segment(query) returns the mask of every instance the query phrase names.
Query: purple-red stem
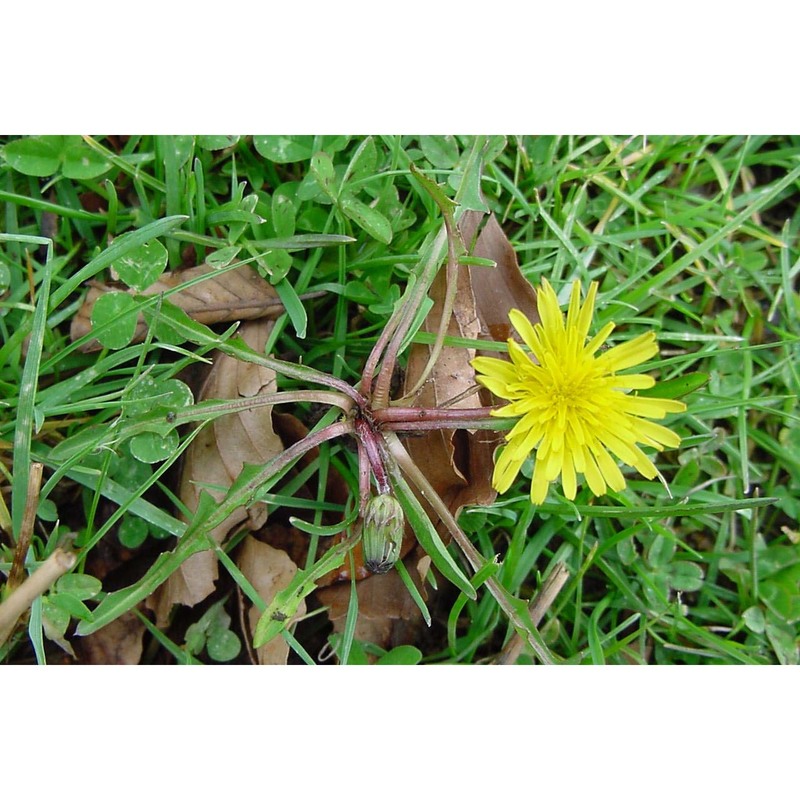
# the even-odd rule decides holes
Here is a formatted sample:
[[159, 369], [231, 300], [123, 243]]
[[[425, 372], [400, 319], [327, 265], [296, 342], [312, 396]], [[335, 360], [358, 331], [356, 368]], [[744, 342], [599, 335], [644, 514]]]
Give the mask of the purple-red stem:
[[455, 423], [463, 423], [462, 427], [470, 427], [469, 423], [483, 420], [494, 419], [490, 414], [493, 407], [470, 408], [466, 409], [450, 408], [401, 407], [390, 407], [372, 410], [372, 417], [381, 428], [390, 425], [396, 430], [402, 430], [402, 424], [426, 422], [432, 427], [439, 425], [443, 427], [459, 427]]

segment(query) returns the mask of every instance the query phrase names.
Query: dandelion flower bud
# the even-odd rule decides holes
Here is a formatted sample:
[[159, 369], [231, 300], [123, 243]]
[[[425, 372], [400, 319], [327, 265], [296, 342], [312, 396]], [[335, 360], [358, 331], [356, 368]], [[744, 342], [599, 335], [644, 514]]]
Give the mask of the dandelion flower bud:
[[385, 494], [370, 498], [367, 505], [363, 521], [362, 542], [365, 566], [371, 573], [380, 574], [387, 573], [399, 558], [402, 543], [404, 526], [404, 514], [399, 502], [391, 495]]

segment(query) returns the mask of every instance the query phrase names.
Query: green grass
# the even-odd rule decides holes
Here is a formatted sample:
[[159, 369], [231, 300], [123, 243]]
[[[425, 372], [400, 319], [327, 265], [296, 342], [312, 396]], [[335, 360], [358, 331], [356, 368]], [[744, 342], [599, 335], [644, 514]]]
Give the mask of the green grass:
[[[388, 653], [358, 639], [355, 601], [338, 634], [311, 598], [307, 620], [287, 634], [292, 662], [312, 661], [329, 647], [354, 664], [381, 657], [386, 663], [486, 663], [498, 657], [513, 632], [508, 617], [483, 581], [491, 574], [512, 598], [528, 602], [559, 564], [570, 574], [538, 628], [554, 661], [567, 663], [734, 664], [797, 663], [800, 611], [800, 422], [798, 418], [800, 141], [797, 137], [489, 137], [481, 166], [473, 137], [239, 137], [227, 142], [207, 137], [100, 137], [0, 140], [0, 476], [0, 575], [9, 574], [24, 510], [31, 462], [47, 466], [26, 570], [31, 571], [62, 544], [76, 548], [82, 584], [60, 583], [35, 602], [28, 619], [0, 650], [5, 663], [70, 660], [58, 641], [76, 644], [75, 625], [89, 623], [100, 599], [133, 586], [186, 527], [176, 513], [176, 466], [192, 432], [158, 429], [149, 440], [124, 431], [140, 419], [137, 403], [178, 401], [152, 398], [172, 380], [200, 368], [231, 333], [229, 324], [183, 337], [164, 324], [140, 344], [117, 344], [87, 355], [68, 334], [89, 280], [108, 280], [112, 266], [123, 276], [125, 259], [173, 268], [192, 266], [228, 246], [270, 280], [285, 306], [269, 338], [268, 353], [356, 383], [366, 358], [417, 265], [426, 239], [441, 226], [441, 212], [409, 172], [412, 163], [470, 208], [485, 203], [497, 216], [517, 252], [522, 272], [536, 286], [544, 276], [559, 290], [574, 279], [601, 282], [594, 331], [613, 318], [612, 344], [655, 329], [661, 349], [659, 381], [686, 381], [688, 411], [670, 422], [684, 442], [656, 459], [669, 487], [629, 477], [627, 490], [597, 501], [583, 488], [573, 504], [552, 489], [544, 506], [533, 508], [528, 499], [530, 470], [492, 506], [466, 508], [458, 520], [489, 567], [473, 579], [477, 598], [448, 589], [441, 575], [430, 627]], [[242, 645], [232, 659], [247, 662], [238, 597], [258, 599], [235, 563], [245, 531], [221, 545], [218, 590], [196, 608], [179, 610], [166, 630], [158, 630], [139, 606], [144, 633], [143, 663], [179, 663], [228, 657], [232, 633]], [[335, 478], [353, 494], [359, 485], [356, 457], [345, 440], [332, 440], [304, 470], [267, 490], [275, 517], [302, 516], [309, 525], [329, 525], [346, 510], [322, 491]], [[308, 544], [299, 567], [311, 571], [325, 550], [324, 536], [296, 532]], [[300, 403], [290, 409], [311, 429], [320, 420], [316, 407]], [[448, 552], [468, 577], [473, 575], [455, 543]], [[116, 331], [120, 315], [108, 314], [105, 331]], [[167, 441], [166, 458], [144, 452]], [[310, 388], [293, 379], [280, 379], [281, 388]], [[521, 664], [536, 659], [523, 649]], [[154, 298], [147, 313], [161, 313]]]

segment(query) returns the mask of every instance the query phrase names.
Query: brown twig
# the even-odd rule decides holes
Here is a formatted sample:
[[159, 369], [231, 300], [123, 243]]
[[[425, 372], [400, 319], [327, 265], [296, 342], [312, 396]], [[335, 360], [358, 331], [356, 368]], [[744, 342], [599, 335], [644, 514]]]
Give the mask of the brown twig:
[[0, 646], [4, 643], [13, 630], [22, 614], [29, 609], [35, 599], [45, 593], [61, 576], [65, 574], [73, 567], [77, 560], [76, 554], [57, 548], [50, 557], [17, 588], [0, 606]]
[[25, 561], [33, 534], [42, 478], [43, 464], [36, 462], [30, 463], [28, 485], [25, 506], [21, 525], [12, 564], [7, 583], [6, 591], [12, 592], [23, 582]]
[[[569, 577], [569, 573], [562, 562], [558, 562], [529, 606], [529, 612], [534, 626], [538, 627], [548, 609], [553, 603]], [[516, 631], [494, 662], [497, 665], [507, 665], [516, 663], [524, 648], [525, 642]]]

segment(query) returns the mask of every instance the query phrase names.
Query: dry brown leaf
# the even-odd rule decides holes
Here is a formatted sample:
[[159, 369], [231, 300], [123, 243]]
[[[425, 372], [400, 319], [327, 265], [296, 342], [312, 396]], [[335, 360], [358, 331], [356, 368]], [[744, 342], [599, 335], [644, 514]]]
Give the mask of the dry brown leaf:
[[469, 270], [476, 308], [481, 324], [482, 337], [504, 342], [515, 333], [508, 319], [508, 312], [513, 308], [519, 309], [534, 324], [539, 320], [536, 301], [536, 293], [527, 278], [521, 273], [515, 251], [494, 215], [490, 215], [480, 232], [476, 235], [483, 216], [482, 212], [466, 211], [459, 224], [459, 229], [468, 248], [474, 239], [474, 245], [470, 250], [471, 255], [496, 261], [496, 268], [470, 266]]
[[[357, 583], [358, 613], [354, 636], [358, 641], [374, 643], [385, 649], [416, 642], [420, 628], [424, 624], [421, 613], [402, 581], [396, 569], [384, 574], [371, 576]], [[336, 585], [317, 589], [316, 598], [329, 609], [328, 614], [335, 632], [340, 633], [344, 630], [351, 589], [349, 583], [341, 583]], [[419, 547], [403, 561], [424, 598], [426, 593], [420, 577], [420, 572], [427, 569], [430, 560]]]
[[97, 665], [135, 665], [140, 663], [143, 650], [143, 638], [145, 630], [143, 623], [131, 610], [92, 634], [77, 639], [75, 643], [82, 663]]
[[[169, 301], [183, 310], [192, 318], [204, 324], [276, 317], [285, 310], [272, 284], [260, 277], [248, 264], [222, 273], [207, 264], [199, 266], [167, 273], [140, 294], [150, 296], [164, 292], [202, 276], [214, 273], [218, 274], [169, 296]], [[74, 341], [91, 332], [91, 312], [98, 297], [109, 292], [125, 291], [124, 287], [95, 282], [91, 282], [87, 296], [71, 323], [70, 337]], [[146, 323], [141, 316], [137, 323], [135, 341], [143, 340], [146, 333]], [[81, 346], [81, 351], [88, 352], [100, 349], [100, 345], [95, 339]], [[131, 294], [138, 294], [130, 290], [126, 290]]]
[[[435, 490], [455, 515], [465, 504], [487, 504], [494, 501], [496, 494], [491, 486], [492, 453], [499, 439], [493, 431], [448, 430], [430, 431], [422, 436], [411, 436], [405, 440], [406, 447]], [[446, 405], [452, 408], [479, 408], [484, 404], [478, 392], [469, 394], [453, 404], [449, 401], [475, 387], [475, 373], [470, 362], [477, 352], [473, 349], [444, 346], [429, 378], [414, 401], [415, 405], [430, 407]], [[469, 271], [459, 268], [453, 314], [447, 330], [448, 335], [477, 340], [482, 331]], [[446, 286], [444, 271], [440, 271], [431, 288], [430, 294], [434, 304], [424, 324], [425, 330], [437, 332], [440, 322]], [[405, 380], [407, 387], [414, 386], [427, 363], [431, 348], [426, 345], [414, 345], [410, 353]]]
[[[284, 551], [280, 550], [249, 536], [240, 548], [237, 558], [237, 563], [243, 574], [253, 586], [266, 604], [270, 603], [278, 592], [287, 587], [297, 572], [297, 566]], [[276, 637], [268, 643], [257, 649], [256, 654], [259, 664], [286, 664], [290, 647], [282, 637]], [[261, 612], [252, 605], [248, 610], [248, 619], [250, 630], [255, 631]], [[304, 616], [306, 610], [306, 605], [303, 599], [292, 622]]]
[[[495, 268], [472, 266], [467, 269], [459, 268], [457, 295], [448, 331], [449, 335], [475, 339], [479, 349], [480, 339], [505, 340], [514, 333], [507, 318], [510, 308], [518, 308], [534, 322], [538, 320], [535, 291], [520, 271], [514, 249], [493, 214], [479, 231], [483, 213], [468, 210], [461, 219], [459, 229], [470, 254], [495, 261]], [[405, 443], [409, 452], [455, 517], [464, 505], [487, 505], [497, 498], [491, 486], [494, 450], [502, 439], [502, 434], [490, 431], [445, 430], [430, 432], [421, 437], [409, 437]], [[477, 351], [471, 349], [444, 347], [429, 381], [425, 385], [417, 401], [422, 406], [440, 405], [475, 384], [475, 373], [469, 363]], [[445, 289], [444, 271], [440, 271], [430, 293], [434, 305], [425, 324], [426, 331], [434, 331], [438, 329]], [[405, 386], [413, 386], [427, 361], [429, 346], [415, 346], [410, 353]], [[485, 389], [452, 406], [465, 408], [489, 405], [495, 402]]]
[[[180, 498], [191, 512], [196, 509], [201, 491], [205, 490], [217, 499], [222, 499], [227, 489], [238, 476], [244, 464], [264, 463], [282, 451], [284, 446], [272, 426], [272, 406], [261, 406], [220, 417], [204, 427], [185, 453], [179, 492]], [[173, 604], [193, 606], [213, 592], [218, 573], [216, 554], [205, 550], [188, 558], [148, 601], [148, 607], [157, 611], [158, 624], [163, 624]], [[219, 354], [199, 394], [199, 400], [216, 399], [236, 399], [274, 392], [276, 387], [275, 374], [272, 370]], [[239, 508], [222, 524], [209, 533], [212, 538], [221, 543], [231, 529], [243, 523], [253, 530], [262, 526], [268, 517], [265, 504], [257, 504], [249, 509]], [[242, 339], [258, 352], [262, 353], [273, 322], [265, 320], [246, 322], [239, 328]]]

